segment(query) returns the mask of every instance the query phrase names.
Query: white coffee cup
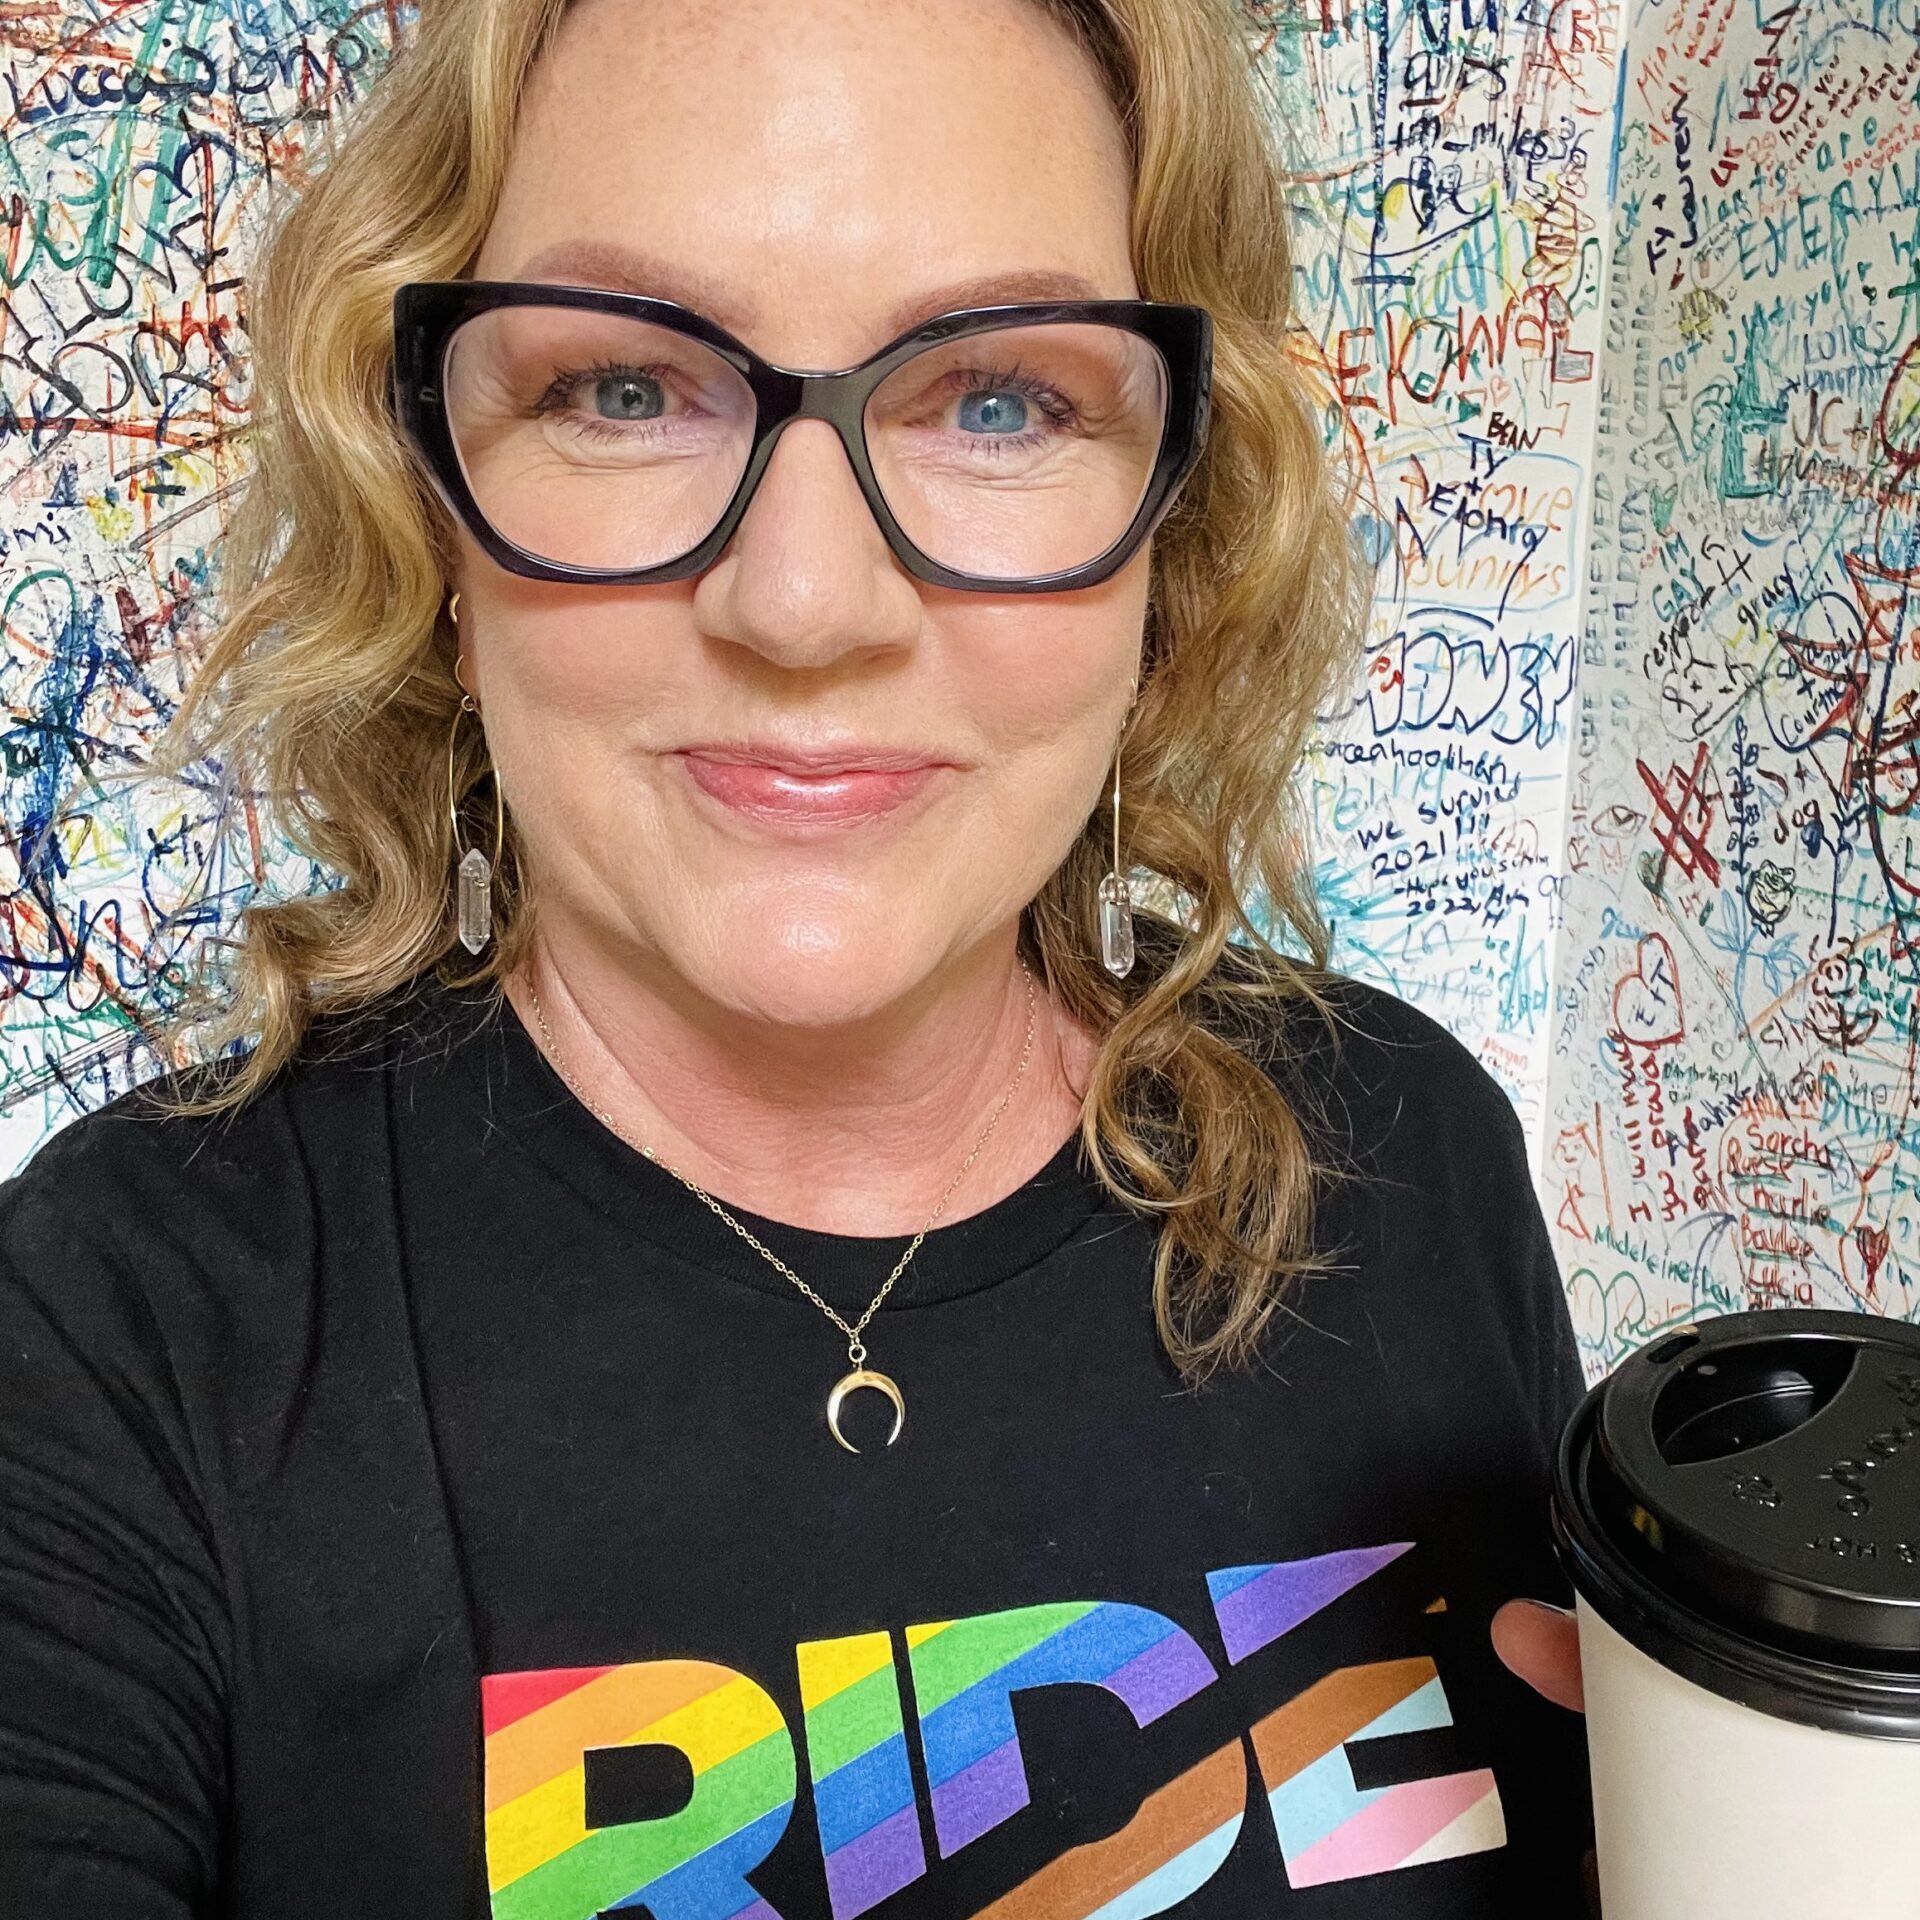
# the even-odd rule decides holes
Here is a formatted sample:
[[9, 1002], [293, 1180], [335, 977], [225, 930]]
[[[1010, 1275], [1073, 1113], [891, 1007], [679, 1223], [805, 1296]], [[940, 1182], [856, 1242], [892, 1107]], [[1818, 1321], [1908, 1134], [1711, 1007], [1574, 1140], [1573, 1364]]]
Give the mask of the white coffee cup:
[[1654, 1341], [1593, 1390], [1570, 1421], [1556, 1460], [1553, 1519], [1561, 1559], [1575, 1587], [1604, 1920], [1920, 1920], [1920, 1328], [1847, 1314], [1782, 1309], [1702, 1320]]
[[1757, 1711], [1682, 1679], [1615, 1632], [1580, 1595], [1576, 1597], [1604, 1920], [1881, 1920], [1915, 1920], [1920, 1914], [1920, 1741], [1881, 1741], [1792, 1722]]

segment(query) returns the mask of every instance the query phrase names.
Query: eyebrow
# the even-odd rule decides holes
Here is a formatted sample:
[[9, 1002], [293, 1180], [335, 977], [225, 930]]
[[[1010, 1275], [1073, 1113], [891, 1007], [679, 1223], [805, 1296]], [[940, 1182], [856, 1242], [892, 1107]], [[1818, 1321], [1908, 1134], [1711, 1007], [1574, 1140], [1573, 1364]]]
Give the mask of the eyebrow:
[[[607, 241], [574, 240], [542, 250], [519, 269], [517, 280], [588, 286], [664, 299], [696, 310], [743, 339], [752, 326], [752, 318], [719, 283], [639, 249]], [[895, 307], [883, 323], [887, 342], [937, 315], [956, 309], [1029, 301], [1110, 299], [1084, 276], [1058, 269], [1022, 269], [967, 278], [912, 296]]]

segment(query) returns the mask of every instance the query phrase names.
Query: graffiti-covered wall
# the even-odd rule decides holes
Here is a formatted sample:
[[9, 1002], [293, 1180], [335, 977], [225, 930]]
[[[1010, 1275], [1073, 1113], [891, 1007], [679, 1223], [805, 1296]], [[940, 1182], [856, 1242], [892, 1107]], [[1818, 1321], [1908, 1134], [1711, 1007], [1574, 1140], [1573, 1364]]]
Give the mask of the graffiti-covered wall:
[[1355, 669], [1350, 706], [1330, 716], [1309, 770], [1334, 964], [1391, 988], [1449, 1026], [1474, 1048], [1537, 1132], [1543, 1110], [1553, 937], [1558, 923], [1562, 810], [1577, 659], [1582, 544], [1603, 319], [1603, 249], [1618, 29], [1614, 0], [1370, 0], [1342, 11], [1330, 1], [1259, 8], [1269, 40], [1262, 54], [1296, 179], [1299, 341], [1327, 398], [1328, 430], [1355, 487], [1356, 527], [1377, 565], [1375, 626]]
[[149, 746], [175, 709], [209, 623], [225, 509], [246, 473], [248, 249], [274, 192], [297, 192], [314, 142], [384, 66], [392, 25], [378, 10], [334, 0], [168, 0], [108, 9], [66, 1], [0, 7], [0, 217], [5, 223], [0, 309], [0, 865], [0, 1160], [10, 1170], [51, 1130], [159, 1068], [144, 1034], [177, 1000], [191, 951], [266, 886], [295, 891], [318, 879], [266, 839], [251, 808], [222, 799], [218, 769], [165, 787], [141, 779]]
[[[1378, 585], [1374, 622], [1306, 766], [1336, 964], [1397, 991], [1454, 1029], [1507, 1089], [1527, 1127], [1591, 1367], [1686, 1315], [1755, 1303], [1834, 1303], [1920, 1318], [1914, 1144], [1920, 608], [1920, 45], [1913, 1], [1687, 0], [1221, 0], [1235, 7], [1295, 174], [1298, 350], [1318, 386]], [[224, 515], [247, 475], [247, 260], [274, 194], [293, 193], [410, 28], [412, 11], [319, 0], [45, 0], [0, 10], [0, 610], [0, 1168], [160, 1064], [143, 1038], [179, 996], [184, 961], [252, 898], [324, 883], [271, 841], [214, 767], [165, 787], [137, 777], [195, 666], [217, 590]]]
[[1587, 578], [1544, 1176], [1575, 1309], [1592, 1355], [1610, 1354], [1691, 1313], [1780, 1304], [1856, 1307], [1920, 1318], [1915, 986], [1920, 970], [1920, 760], [1920, 111], [1920, 45], [1911, 6], [1691, 0], [1639, 9], [1627, 39]]

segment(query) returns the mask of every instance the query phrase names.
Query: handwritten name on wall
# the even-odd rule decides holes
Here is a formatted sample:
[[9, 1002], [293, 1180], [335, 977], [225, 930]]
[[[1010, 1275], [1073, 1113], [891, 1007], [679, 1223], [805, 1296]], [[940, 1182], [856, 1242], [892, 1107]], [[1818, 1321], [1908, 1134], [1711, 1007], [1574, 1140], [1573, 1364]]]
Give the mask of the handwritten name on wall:
[[[1914, 1145], [1920, 733], [1920, 26], [1913, 5], [1577, 0], [1239, 0], [1247, 47], [1295, 173], [1297, 350], [1316, 385], [1377, 585], [1373, 621], [1304, 767], [1335, 964], [1395, 990], [1455, 1030], [1507, 1090], [1528, 1129], [1590, 1368], [1693, 1313], [1802, 1302], [1920, 1316]], [[252, 899], [326, 883], [272, 839], [217, 766], [167, 786], [137, 778], [195, 667], [217, 591], [223, 515], [247, 475], [247, 261], [273, 194], [299, 191], [309, 148], [371, 88], [414, 15], [281, 0], [96, 9], [47, 0], [0, 16], [0, 607], [0, 1166], [161, 1065], [146, 1037], [179, 999], [187, 961]]]
[[94, 8], [73, 2], [0, 10], [0, 614], [5, 618], [0, 676], [0, 1161], [17, 1166], [48, 1132], [161, 1067], [146, 1037], [179, 999], [193, 951], [265, 890], [299, 892], [322, 879], [264, 837], [256, 811], [227, 790], [218, 767], [166, 786], [136, 778], [194, 669], [213, 603], [225, 507], [247, 474], [247, 261], [271, 192], [298, 192], [309, 140], [360, 97], [387, 61], [398, 16], [323, 0]]
[[1879, 5], [1698, 3], [1636, 10], [1623, 63], [1613, 233], [1565, 854], [1565, 925], [1556, 969], [1544, 1186], [1578, 1323], [1594, 1364], [1691, 1315], [1770, 1305], [1838, 1306], [1920, 1318], [1915, 991], [1920, 969], [1920, 596], [1920, 47], [1914, 11]]
[[1308, 770], [1335, 964], [1391, 988], [1452, 1028], [1500, 1081], [1536, 1134], [1544, 1118], [1553, 939], [1561, 923], [1561, 812], [1574, 709], [1582, 551], [1604, 311], [1605, 176], [1611, 149], [1620, 13], [1611, 2], [1547, 5], [1528, 0], [1377, 0], [1346, 8], [1324, 3], [1253, 8], [1267, 39], [1260, 53], [1297, 182], [1297, 338], [1326, 401], [1327, 434], [1354, 486], [1357, 531], [1376, 567], [1375, 618], [1343, 708], [1327, 715]]

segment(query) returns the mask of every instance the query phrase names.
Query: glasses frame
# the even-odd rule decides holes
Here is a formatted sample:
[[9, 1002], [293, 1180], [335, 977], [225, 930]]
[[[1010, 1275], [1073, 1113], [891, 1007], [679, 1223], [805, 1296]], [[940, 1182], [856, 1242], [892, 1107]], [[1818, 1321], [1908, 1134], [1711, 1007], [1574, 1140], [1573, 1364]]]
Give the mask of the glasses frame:
[[[1210, 407], [1213, 325], [1206, 308], [1144, 300], [1019, 303], [952, 310], [905, 332], [859, 364], [837, 371], [805, 371], [773, 365], [707, 316], [674, 302], [606, 289], [516, 281], [459, 280], [403, 283], [393, 297], [394, 356], [389, 394], [399, 425], [423, 459], [437, 495], [482, 548], [504, 570], [529, 579], [587, 585], [660, 584], [700, 574], [718, 558], [743, 518], [782, 431], [797, 418], [823, 419], [835, 428], [875, 520], [900, 564], [914, 577], [939, 587], [1000, 593], [1064, 591], [1099, 584], [1124, 566], [1169, 512], [1204, 446]], [[471, 492], [456, 452], [442, 389], [446, 349], [459, 325], [491, 309], [522, 304], [584, 309], [670, 328], [712, 349], [745, 380], [757, 404], [753, 443], [737, 488], [711, 532], [686, 554], [660, 565], [625, 569], [588, 568], [547, 560], [509, 541], [488, 521]], [[873, 392], [895, 368], [926, 347], [1011, 323], [1073, 322], [1115, 325], [1145, 338], [1161, 355], [1169, 386], [1166, 422], [1152, 475], [1131, 524], [1105, 552], [1076, 567], [1044, 575], [1004, 578], [962, 573], [935, 561], [911, 541], [886, 505], [867, 450], [863, 412]]]

